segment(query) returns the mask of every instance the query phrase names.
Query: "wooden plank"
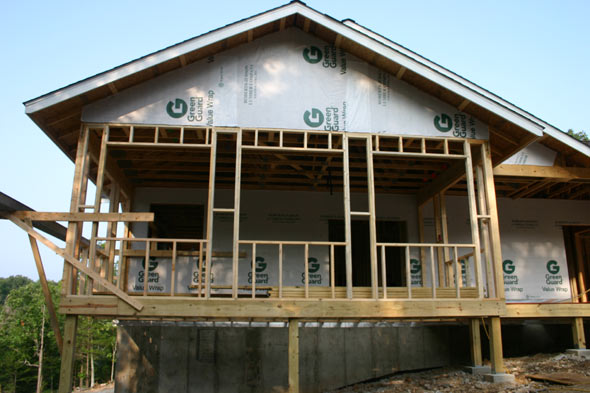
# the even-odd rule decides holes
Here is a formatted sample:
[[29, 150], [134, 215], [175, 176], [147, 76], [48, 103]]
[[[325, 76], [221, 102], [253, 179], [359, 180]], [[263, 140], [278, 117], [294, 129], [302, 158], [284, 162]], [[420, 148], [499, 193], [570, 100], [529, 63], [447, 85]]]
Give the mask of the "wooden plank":
[[474, 318], [469, 320], [470, 330], [470, 347], [471, 361], [471, 365], [476, 367], [483, 365], [482, 354], [481, 341], [480, 324], [479, 319]]
[[493, 273], [491, 253], [491, 241], [489, 227], [489, 218], [485, 219], [481, 219], [482, 214], [483, 215], [489, 216], [485, 190], [485, 182], [482, 165], [477, 165], [476, 170], [477, 192], [479, 214], [479, 221], [480, 229], [484, 243], [485, 271], [486, 280], [485, 281], [485, 287], [487, 290], [487, 296], [490, 297], [492, 292]]
[[586, 349], [586, 343], [583, 318], [579, 317], [575, 317], [577, 318], [573, 318], [572, 322], [573, 344], [575, 349]]
[[17, 219], [7, 215], [7, 218], [37, 240], [45, 245], [57, 254], [64, 258], [67, 262], [89, 276], [117, 296], [137, 310], [142, 310], [143, 305], [109, 282], [105, 280], [96, 272], [92, 270], [70, 255], [34, 230], [32, 227]]
[[64, 344], [61, 356], [61, 362], [59, 384], [58, 393], [71, 393], [74, 375], [73, 371], [75, 356], [76, 337], [78, 317], [77, 315], [67, 315], [65, 320], [64, 329]]
[[348, 135], [344, 134], [342, 138], [343, 140], [343, 185], [344, 213], [345, 235], [345, 269], [347, 293], [347, 298], [352, 298], [352, 257], [351, 244], [352, 240], [351, 229], [351, 217], [350, 194], [349, 156]]
[[505, 373], [506, 371], [504, 366], [501, 333], [501, 322], [499, 317], [488, 317], [489, 324], [490, 344], [491, 370], [493, 374], [498, 374]]
[[279, 319], [298, 318], [325, 319], [383, 319], [392, 318], [396, 319], [419, 318], [463, 318], [497, 316], [506, 314], [506, 306], [503, 302], [496, 300], [463, 299], [458, 300], [452, 298], [443, 300], [419, 299], [372, 300], [324, 299], [315, 299], [283, 300], [276, 298], [244, 298], [237, 301], [232, 299], [187, 297], [175, 296], [173, 300], [167, 296], [151, 296], [141, 300], [145, 307], [140, 311], [135, 310], [122, 300], [118, 300], [113, 296], [95, 295], [93, 296], [70, 296], [62, 299], [59, 310], [63, 313], [108, 316], [108, 317], [159, 318], [167, 317], [174, 318], [234, 318], [238, 319], [265, 318]]
[[[209, 272], [210, 272], [212, 248], [213, 235], [214, 213], [215, 181], [216, 154], [217, 146], [217, 133], [214, 128], [211, 132], [210, 163], [209, 183], [208, 194], [207, 221], [207, 237], [205, 267], [205, 298], [209, 299], [210, 293], [210, 277]], [[200, 272], [199, 277], [202, 277], [202, 266], [200, 266]]]
[[471, 154], [471, 148], [469, 142], [465, 140], [464, 145], [464, 152], [467, 157], [465, 161], [465, 170], [467, 183], [468, 199], [472, 240], [475, 246], [474, 255], [474, 261], [476, 285], [478, 288], [480, 299], [484, 296], [482, 281], [481, 256], [479, 227], [477, 215], [476, 199], [473, 172], [473, 166]]
[[585, 281], [585, 267], [588, 262], [584, 257], [584, 243], [582, 238], [579, 234], [575, 234], [575, 242], [574, 240], [576, 258], [575, 263], [577, 268], [575, 274], [577, 276], [577, 280], [578, 290], [580, 294], [580, 302], [588, 302], [586, 279]]
[[[417, 206], [417, 217], [419, 233], [419, 243], [425, 243], [424, 223], [424, 219], [423, 214], [424, 206]], [[426, 273], [427, 269], [426, 262], [426, 251], [425, 247], [420, 247], [419, 250], [420, 255], [421, 271], [421, 275], [422, 285], [424, 286], [426, 282]]]
[[590, 304], [578, 303], [541, 303], [537, 304], [519, 303], [515, 304], [506, 304], [506, 312], [505, 317], [510, 318], [558, 318], [562, 317], [575, 318], [577, 317], [590, 318]]
[[494, 294], [490, 293], [488, 296], [494, 296], [500, 299], [505, 299], [502, 263], [502, 258], [498, 215], [495, 186], [494, 183], [490, 148], [488, 142], [480, 146], [483, 168], [484, 182], [486, 199], [488, 204], [488, 214], [490, 217], [491, 247], [493, 263], [495, 289]]
[[[71, 196], [70, 205], [70, 212], [77, 214], [83, 180], [85, 163], [89, 144], [89, 131], [87, 127], [83, 126], [80, 131], [76, 153], [75, 170]], [[65, 253], [69, 255], [74, 255], [76, 246], [75, 241], [78, 231], [78, 224], [74, 222], [70, 222], [67, 229]], [[72, 268], [70, 264], [64, 262], [62, 281], [61, 295], [65, 296], [72, 293], [73, 288], [72, 281], [73, 281]]]
[[289, 320], [288, 336], [288, 389], [289, 393], [299, 393], [299, 321], [296, 319]]
[[[37, 242], [34, 237], [28, 235], [33, 255], [39, 276], [39, 280], [41, 284], [42, 289], [50, 319], [50, 322], [55, 336], [58, 349], [61, 355], [63, 351], [63, 341], [57, 317], [50, 290], [47, 281], [42, 261]], [[30, 226], [31, 222], [26, 223]]]
[[[440, 194], [433, 195], [434, 222], [435, 224], [435, 237], [437, 243], [443, 243], [442, 236], [441, 212], [440, 209]], [[449, 286], [445, 279], [445, 271], [446, 269], [444, 265], [443, 248], [437, 246], [436, 251], [437, 264], [439, 275], [439, 280], [438, 284], [440, 287]]]
[[154, 213], [148, 212], [120, 213], [113, 212], [105, 213], [60, 212], [48, 212], [26, 211], [16, 211], [11, 213], [15, 217], [21, 219], [30, 219], [34, 221], [57, 221], [80, 222], [154, 222]]
[[368, 201], [369, 215], [370, 268], [371, 274], [371, 285], [374, 299], [378, 299], [378, 284], [377, 255], [377, 248], [376, 244], [377, 240], [376, 219], [375, 186], [373, 162], [373, 152], [372, 137], [370, 136], [366, 138], [366, 148], [367, 174]]
[[[233, 224], [233, 239], [232, 250], [233, 254], [232, 259], [232, 297], [237, 299], [238, 272], [239, 250], [239, 239], [241, 192], [241, 170], [242, 148], [242, 132], [238, 132], [236, 138], [236, 157], [235, 168], [234, 191], [234, 201]], [[255, 278], [255, 272], [253, 272], [253, 281]]]
[[550, 166], [522, 165], [501, 164], [492, 169], [494, 176], [524, 177], [543, 178], [550, 178], [554, 180], [560, 180], [566, 182], [575, 179], [579, 179], [590, 180], [590, 168], [572, 167]]

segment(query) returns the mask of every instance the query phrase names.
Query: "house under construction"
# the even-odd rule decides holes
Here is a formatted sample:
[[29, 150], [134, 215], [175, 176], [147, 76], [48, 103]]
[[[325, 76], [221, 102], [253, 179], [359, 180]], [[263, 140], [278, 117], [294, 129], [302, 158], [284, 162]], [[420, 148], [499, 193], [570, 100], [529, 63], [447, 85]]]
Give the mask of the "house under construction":
[[[59, 312], [66, 314], [59, 392], [71, 392], [77, 319], [82, 314], [119, 320], [116, 392], [320, 391], [400, 371], [450, 363], [456, 345], [468, 348], [474, 370], [483, 370], [481, 330], [489, 334], [490, 379], [510, 379], [504, 371], [501, 322], [556, 318], [572, 325], [572, 349], [585, 353], [584, 318], [590, 317], [589, 291], [590, 269], [590, 147], [473, 83], [350, 20], [338, 21], [296, 1], [191, 39], [24, 103], [28, 115], [75, 164], [70, 212], [9, 211], [2, 214], [29, 234], [34, 251], [39, 241], [65, 258]], [[32, 226], [41, 221], [68, 221], [65, 249], [58, 248]], [[453, 333], [457, 325], [468, 326], [469, 336]]]

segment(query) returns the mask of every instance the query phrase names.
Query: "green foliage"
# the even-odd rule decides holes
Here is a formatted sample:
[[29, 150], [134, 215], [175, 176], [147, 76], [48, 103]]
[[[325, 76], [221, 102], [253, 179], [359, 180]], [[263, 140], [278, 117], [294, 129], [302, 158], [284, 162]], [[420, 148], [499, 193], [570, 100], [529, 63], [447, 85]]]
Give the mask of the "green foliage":
[[18, 275], [16, 276], [11, 276], [7, 278], [0, 278], [0, 305], [3, 305], [7, 296], [12, 290], [33, 282], [28, 278], [24, 276]]
[[[35, 391], [36, 386], [41, 338], [41, 327], [43, 320], [43, 312], [45, 312], [43, 364], [43, 381], [45, 389], [57, 389], [59, 379], [60, 357], [55, 338], [45, 306], [43, 293], [39, 282], [35, 282], [20, 276], [0, 280], [0, 291], [8, 288], [4, 303], [0, 308], [0, 392], [28, 393]], [[91, 380], [86, 370], [90, 373], [92, 367], [86, 367], [87, 360], [94, 359], [94, 379], [96, 383], [106, 382], [110, 380], [113, 353], [116, 339], [116, 329], [111, 320], [98, 320], [88, 317], [79, 317], [76, 351], [76, 371], [83, 370], [83, 385], [88, 386]], [[48, 282], [55, 307], [59, 306], [59, 283]], [[63, 333], [64, 316], [58, 313], [58, 322]]]
[[586, 132], [584, 131], [579, 131], [577, 132], [571, 129], [570, 128], [567, 132], [567, 134], [583, 142], [590, 142], [590, 138]]

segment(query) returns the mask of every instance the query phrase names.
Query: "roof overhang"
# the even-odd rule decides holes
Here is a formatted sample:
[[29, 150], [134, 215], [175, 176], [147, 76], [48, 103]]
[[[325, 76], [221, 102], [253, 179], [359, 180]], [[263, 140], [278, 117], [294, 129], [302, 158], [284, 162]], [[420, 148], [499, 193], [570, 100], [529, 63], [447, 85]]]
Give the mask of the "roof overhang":
[[185, 66], [204, 57], [251, 41], [262, 36], [294, 26], [335, 45], [381, 69], [387, 71], [408, 83], [482, 120], [490, 126], [494, 164], [498, 164], [527, 145], [546, 135], [564, 143], [583, 155], [590, 156], [590, 147], [570, 141], [569, 137], [531, 115], [465, 79], [389, 40], [349, 20], [342, 22], [312, 9], [302, 3], [295, 1], [180, 43], [31, 100], [24, 103], [26, 112], [51, 139], [73, 160], [82, 107], [163, 74]]

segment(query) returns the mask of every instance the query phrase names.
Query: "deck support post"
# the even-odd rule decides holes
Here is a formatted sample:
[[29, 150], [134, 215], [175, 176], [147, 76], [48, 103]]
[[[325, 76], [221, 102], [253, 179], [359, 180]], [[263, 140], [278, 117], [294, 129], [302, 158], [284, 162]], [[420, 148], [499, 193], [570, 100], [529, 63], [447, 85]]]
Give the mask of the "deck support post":
[[62, 351], [59, 386], [58, 393], [71, 393], [72, 391], [75, 348], [76, 335], [78, 318], [78, 315], [67, 315], [65, 320], [64, 331], [63, 349]]
[[586, 342], [584, 329], [583, 318], [579, 317], [575, 317], [577, 318], [573, 318], [572, 322], [573, 344], [575, 349], [586, 349]]
[[299, 393], [299, 321], [296, 319], [289, 319], [288, 336], [288, 393]]
[[503, 361], [502, 339], [501, 332], [501, 322], [499, 317], [490, 317], [489, 320], [490, 348], [490, 354], [493, 374], [505, 373], [505, 369]]
[[480, 324], [479, 319], [469, 319], [470, 335], [470, 342], [471, 364], [474, 367], [480, 367], [483, 365], [482, 356], [481, 340], [480, 329]]

